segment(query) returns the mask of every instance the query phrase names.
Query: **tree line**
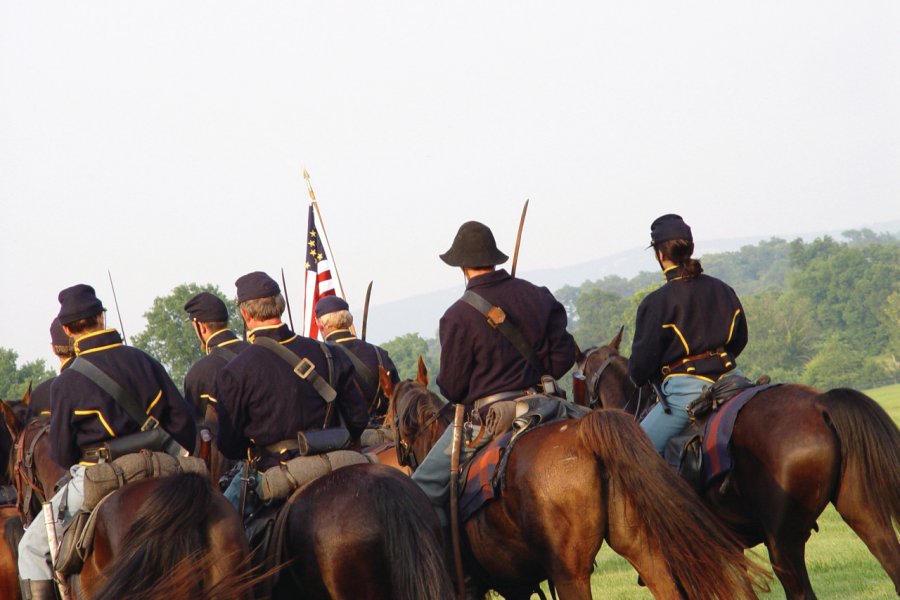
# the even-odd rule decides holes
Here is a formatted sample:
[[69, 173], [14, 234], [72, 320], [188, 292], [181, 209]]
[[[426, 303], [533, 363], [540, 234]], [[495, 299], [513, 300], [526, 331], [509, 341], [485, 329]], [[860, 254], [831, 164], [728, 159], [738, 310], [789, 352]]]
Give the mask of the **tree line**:
[[[826, 389], [845, 386], [863, 388], [900, 379], [900, 237], [864, 229], [843, 232], [841, 241], [827, 236], [808, 242], [775, 238], [731, 252], [704, 255], [701, 259], [705, 272], [730, 284], [740, 296], [749, 322], [750, 342], [738, 362], [745, 374], [753, 378], [766, 373], [775, 381], [803, 383]], [[622, 350], [629, 349], [637, 306], [646, 294], [663, 284], [661, 272], [642, 272], [631, 278], [610, 276], [557, 290], [555, 294], [568, 312], [569, 328], [581, 348], [609, 342], [621, 326], [625, 327]], [[169, 295], [157, 297], [145, 316], [148, 326], [132, 339], [133, 344], [157, 358], [180, 384], [188, 368], [202, 356], [196, 336], [182, 308], [188, 299], [202, 290], [222, 296], [229, 309], [231, 327], [239, 333], [242, 328], [235, 299], [224, 296], [216, 286], [190, 283], [176, 287]], [[419, 355], [424, 358], [433, 382], [439, 370], [440, 341], [409, 332], [382, 345], [390, 354], [403, 379], [415, 376]], [[17, 367], [18, 353], [0, 347], [0, 399], [20, 398], [31, 381], [34, 385], [56, 374], [56, 367], [39, 358]]]

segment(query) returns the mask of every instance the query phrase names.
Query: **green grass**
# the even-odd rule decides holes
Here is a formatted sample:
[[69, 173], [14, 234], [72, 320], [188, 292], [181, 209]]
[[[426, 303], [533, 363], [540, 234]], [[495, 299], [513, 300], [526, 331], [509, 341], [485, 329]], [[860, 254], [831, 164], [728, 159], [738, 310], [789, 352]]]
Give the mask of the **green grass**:
[[[875, 558], [830, 504], [818, 521], [819, 533], [814, 532], [807, 545], [807, 563], [813, 588], [820, 600], [891, 599], [897, 598], [891, 581]], [[592, 579], [593, 598], [621, 600], [651, 600], [653, 595], [637, 585], [637, 574], [626, 561], [604, 545], [597, 557], [597, 563]], [[900, 384], [865, 391], [882, 405], [896, 422], [900, 422]], [[773, 579], [770, 592], [760, 595], [765, 599], [784, 598], [784, 592], [777, 580]], [[768, 558], [765, 547], [761, 545], [751, 550], [768, 566]]]

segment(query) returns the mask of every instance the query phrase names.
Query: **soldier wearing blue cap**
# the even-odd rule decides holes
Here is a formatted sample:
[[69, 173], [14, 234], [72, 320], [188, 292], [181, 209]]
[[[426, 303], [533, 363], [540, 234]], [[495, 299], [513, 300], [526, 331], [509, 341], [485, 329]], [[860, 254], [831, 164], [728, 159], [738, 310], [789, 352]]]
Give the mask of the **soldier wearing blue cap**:
[[[64, 330], [57, 316], [52, 322], [50, 327], [51, 343], [51, 349], [60, 361], [60, 372], [66, 369], [75, 356], [73, 341]], [[31, 395], [26, 418], [29, 420], [36, 416], [49, 417], [52, 409], [50, 393], [52, 384], [56, 377], [54, 376], [44, 381], [34, 388]]]
[[[567, 316], [564, 308], [546, 287], [538, 287], [497, 267], [509, 258], [497, 248], [492, 231], [482, 223], [470, 221], [460, 227], [450, 249], [439, 257], [448, 265], [461, 268], [467, 281], [466, 294], [449, 307], [440, 320], [439, 333], [441, 345], [440, 370], [436, 382], [449, 402], [464, 404], [469, 414], [472, 410], [483, 411], [491, 402], [523, 395], [527, 390], [556, 394], [553, 383], [570, 369], [575, 360], [576, 348], [574, 339], [567, 330]], [[453, 428], [448, 427], [412, 476], [445, 521], [444, 507], [449, 497], [450, 446]], [[502, 332], [483, 311], [506, 323]], [[517, 338], [520, 343], [513, 342], [508, 335]]]
[[[298, 454], [297, 433], [345, 425], [353, 438], [358, 438], [368, 422], [367, 406], [353, 382], [353, 364], [341, 353], [333, 353], [326, 344], [295, 334], [280, 320], [285, 308], [285, 300], [276, 281], [263, 272], [254, 272], [238, 278], [236, 285], [240, 312], [247, 326], [251, 345], [220, 370], [217, 380], [216, 408], [219, 419], [219, 447], [225, 456], [235, 459], [247, 458], [248, 451], [259, 458], [259, 469], [264, 470]], [[225, 496], [238, 505], [240, 478], [235, 477]], [[298, 362], [293, 365], [286, 361], [283, 354], [271, 348], [272, 344], [288, 349]]]
[[399, 383], [399, 375], [388, 353], [383, 349], [356, 337], [352, 331], [353, 317], [345, 300], [334, 295], [322, 297], [316, 304], [315, 313], [318, 327], [325, 341], [335, 346], [350, 359], [354, 367], [354, 377], [369, 407], [370, 422], [377, 426], [381, 426], [389, 401], [380, 386], [378, 374], [379, 367], [384, 369], [394, 383]]
[[656, 405], [641, 423], [659, 453], [663, 452], [668, 439], [682, 430], [689, 420], [686, 407], [701, 394], [702, 389], [724, 376], [737, 373], [736, 358], [746, 346], [748, 339], [747, 321], [740, 302], [734, 290], [722, 281], [704, 274], [700, 262], [692, 257], [694, 246], [691, 229], [679, 215], [667, 214], [656, 219], [651, 226], [651, 246], [666, 278], [666, 284], [649, 294], [638, 306], [633, 344], [628, 366], [628, 374], [637, 386], [650, 382], [659, 387], [671, 410], [667, 412], [662, 404]]
[[[104, 459], [107, 443], [121, 444], [146, 438], [131, 436], [159, 426], [184, 448], [193, 449], [195, 434], [192, 412], [160, 363], [139, 349], [124, 346], [120, 335], [113, 329], [105, 328], [105, 309], [91, 286], [80, 284], [62, 290], [59, 295], [60, 309], [58, 317], [65, 333], [72, 337], [76, 358], [54, 381], [51, 387], [50, 456], [57, 464], [70, 469], [71, 480], [51, 499], [54, 515], [59, 513], [61, 503], [65, 500], [64, 521], [70, 520], [83, 504], [84, 467]], [[39, 518], [29, 525], [19, 545], [19, 575], [33, 599], [41, 600], [54, 598], [50, 567], [48, 563], [49, 549], [46, 526]], [[138, 423], [124, 406], [134, 402], [146, 413], [146, 419]], [[104, 377], [108, 380], [106, 385], [99, 383]]]
[[223, 300], [214, 294], [205, 291], [197, 294], [187, 301], [184, 306], [185, 311], [191, 319], [192, 326], [200, 342], [201, 350], [206, 355], [194, 364], [185, 375], [184, 384], [184, 397], [194, 409], [198, 422], [207, 418], [210, 398], [214, 397], [217, 374], [221, 368], [245, 349], [249, 347], [248, 343], [239, 338], [228, 326], [229, 317], [227, 308]]

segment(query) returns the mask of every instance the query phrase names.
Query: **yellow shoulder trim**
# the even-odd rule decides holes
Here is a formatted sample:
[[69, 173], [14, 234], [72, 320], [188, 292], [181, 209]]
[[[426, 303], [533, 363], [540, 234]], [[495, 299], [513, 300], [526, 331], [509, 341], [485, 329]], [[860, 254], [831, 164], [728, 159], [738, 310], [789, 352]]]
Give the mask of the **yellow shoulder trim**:
[[201, 398], [213, 403], [217, 403], [217, 399], [208, 394], [201, 394]]
[[725, 343], [727, 344], [731, 341], [733, 334], [736, 322], [736, 320], [741, 312], [741, 309], [737, 309], [734, 314], [731, 324], [728, 337]]
[[676, 333], [680, 340], [683, 345], [686, 354], [689, 355], [691, 354], [690, 349], [684, 337], [678, 328], [675, 324], [665, 324], [661, 327], [671, 329]]
[[118, 343], [112, 344], [91, 349], [77, 352], [79, 356], [81, 355], [93, 353], [109, 349], [115, 347], [121, 346], [124, 344], [120, 342]]
[[115, 433], [112, 429], [99, 410], [75, 410], [74, 414], [78, 416], [93, 415], [97, 416], [103, 426], [112, 437], [116, 437]]
[[146, 414], [148, 414], [149, 415], [151, 411], [157, 403], [161, 398], [162, 394], [162, 390], [161, 389], [155, 398], [150, 404], [146, 410]]
[[278, 342], [282, 345], [284, 345], [291, 341], [292, 341], [295, 339], [297, 339], [298, 335], [295, 334], [295, 335], [285, 340]]

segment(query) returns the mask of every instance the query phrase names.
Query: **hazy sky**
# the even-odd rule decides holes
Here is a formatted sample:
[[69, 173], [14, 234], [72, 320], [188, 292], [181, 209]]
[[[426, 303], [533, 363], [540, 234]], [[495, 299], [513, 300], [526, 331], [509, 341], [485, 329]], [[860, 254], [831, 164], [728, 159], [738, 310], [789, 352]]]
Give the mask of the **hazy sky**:
[[92, 283], [109, 309], [113, 307], [106, 273], [112, 271], [128, 335], [141, 331], [152, 300], [184, 282], [215, 283], [231, 295], [235, 278], [251, 270], [286, 271], [291, 293], [300, 302], [307, 201], [302, 168], [310, 171], [349, 301], [360, 310], [367, 281], [374, 279], [373, 304], [460, 284], [461, 275], [438, 260], [462, 222], [474, 218], [493, 227], [501, 247], [511, 254], [521, 203], [531, 198], [520, 271], [586, 261], [646, 243], [650, 220], [665, 212], [680, 212], [700, 239], [838, 229], [900, 218], [900, 2], [878, 2], [454, 2], [333, 2], [125, 1], [55, 2], [0, 0], [0, 276], [1, 346], [16, 349], [22, 359], [50, 358], [48, 324], [58, 310], [57, 291], [78, 282]]

